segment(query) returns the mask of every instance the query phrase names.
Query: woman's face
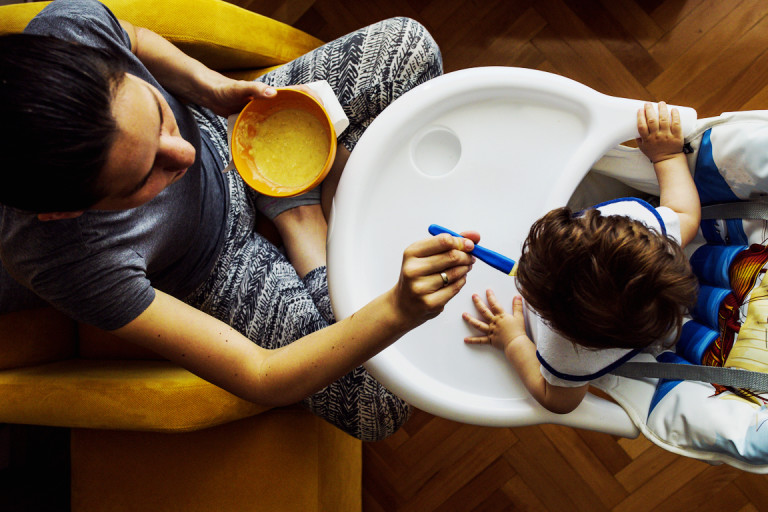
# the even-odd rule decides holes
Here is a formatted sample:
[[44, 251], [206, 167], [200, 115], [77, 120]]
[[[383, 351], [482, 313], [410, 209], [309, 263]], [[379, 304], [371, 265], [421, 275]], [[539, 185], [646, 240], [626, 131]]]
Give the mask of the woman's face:
[[118, 127], [118, 135], [108, 154], [107, 163], [100, 177], [101, 188], [107, 192], [105, 196], [90, 209], [111, 210], [121, 210], [140, 206], [157, 196], [163, 189], [181, 178], [195, 159], [195, 148], [181, 136], [173, 113], [167, 102], [157, 89], [148, 83], [127, 73], [113, 100], [112, 112]]

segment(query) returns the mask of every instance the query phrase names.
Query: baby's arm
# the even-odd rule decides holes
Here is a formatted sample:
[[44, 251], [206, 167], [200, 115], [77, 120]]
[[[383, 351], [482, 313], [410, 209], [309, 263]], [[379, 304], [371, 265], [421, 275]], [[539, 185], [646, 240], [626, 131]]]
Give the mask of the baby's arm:
[[514, 367], [526, 388], [541, 405], [552, 412], [564, 414], [574, 410], [585, 397], [589, 385], [573, 388], [555, 386], [548, 383], [541, 374], [535, 346], [526, 334], [522, 306], [522, 297], [514, 297], [512, 314], [507, 313], [499, 304], [495, 295], [491, 290], [487, 290], [487, 307], [479, 295], [473, 294], [473, 302], [484, 321], [473, 317], [467, 313], [463, 313], [463, 319], [472, 326], [482, 332], [482, 336], [466, 337], [465, 342], [471, 344], [489, 344], [503, 351], [507, 359]]
[[639, 148], [653, 163], [660, 189], [660, 205], [670, 208], [679, 215], [681, 228], [681, 244], [684, 248], [697, 234], [700, 222], [701, 208], [698, 194], [683, 151], [683, 137], [679, 113], [676, 108], [669, 113], [667, 106], [664, 102], [659, 102], [658, 114], [652, 104], [646, 103], [644, 109], [638, 110], [638, 131], [641, 137], [637, 140]]

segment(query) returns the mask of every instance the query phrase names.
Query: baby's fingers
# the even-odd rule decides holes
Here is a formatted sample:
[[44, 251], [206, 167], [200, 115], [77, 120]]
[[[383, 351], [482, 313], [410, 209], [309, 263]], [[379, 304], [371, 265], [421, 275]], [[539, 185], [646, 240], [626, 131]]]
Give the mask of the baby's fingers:
[[642, 139], [638, 139], [638, 142], [642, 140], [643, 138], [647, 138], [649, 134], [649, 129], [646, 117], [645, 109], [638, 109], [637, 114], [637, 126], [638, 132]]
[[523, 312], [523, 304], [522, 297], [520, 296], [515, 296], [513, 299], [513, 305], [512, 307], [513, 311], [513, 315], [517, 316], [518, 314], [522, 314]]
[[680, 114], [677, 108], [673, 108], [670, 115], [671, 119], [670, 128], [672, 135], [676, 137], [682, 137], [682, 127]]
[[490, 328], [487, 323], [483, 322], [476, 318], [465, 312], [462, 315], [463, 320], [472, 327], [482, 332], [487, 333], [489, 332]]
[[498, 315], [506, 313], [504, 309], [500, 304], [494, 292], [489, 288], [486, 293], [488, 304], [493, 315]]
[[652, 103], [646, 103], [644, 107], [644, 115], [645, 115], [648, 133], [651, 134], [659, 130], [659, 118], [656, 109]]
[[486, 335], [487, 336], [481, 336], [465, 337], [464, 342], [468, 344], [491, 344], [490, 336]]
[[489, 309], [478, 294], [472, 294], [472, 300], [477, 310], [480, 314], [483, 317], [487, 320], [491, 320], [494, 316], [493, 312]]

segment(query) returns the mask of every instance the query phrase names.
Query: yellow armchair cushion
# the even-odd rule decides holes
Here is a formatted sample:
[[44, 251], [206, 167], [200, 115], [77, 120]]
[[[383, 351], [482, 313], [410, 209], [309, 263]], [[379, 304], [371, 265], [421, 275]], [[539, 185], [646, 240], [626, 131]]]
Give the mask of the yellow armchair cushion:
[[[220, 0], [103, 0], [104, 4], [111, 9], [116, 16], [138, 26], [146, 27], [168, 39], [185, 52], [211, 67], [220, 71], [261, 69], [286, 63], [321, 45], [322, 41], [293, 27]], [[21, 32], [26, 25], [49, 1], [0, 6], [0, 34]]]
[[207, 428], [257, 414], [268, 408], [241, 399], [168, 361], [101, 361], [72, 359], [38, 366], [0, 371], [0, 422], [98, 429], [118, 429], [139, 431], [184, 432]]

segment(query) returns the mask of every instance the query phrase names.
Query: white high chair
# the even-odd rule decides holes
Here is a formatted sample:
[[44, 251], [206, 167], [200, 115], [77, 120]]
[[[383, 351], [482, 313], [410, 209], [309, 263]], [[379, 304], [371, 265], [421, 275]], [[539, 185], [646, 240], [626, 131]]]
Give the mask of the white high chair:
[[[548, 210], [566, 204], [593, 164], [612, 147], [636, 137], [636, 112], [645, 102], [607, 96], [567, 78], [544, 72], [519, 68], [489, 67], [456, 71], [422, 84], [394, 102], [372, 123], [353, 152], [337, 189], [329, 229], [328, 275], [331, 298], [338, 319], [348, 316], [393, 285], [398, 275], [402, 252], [407, 245], [428, 235], [427, 228], [432, 222], [456, 231], [474, 229], [482, 234], [482, 245], [516, 260], [531, 224]], [[484, 426], [519, 426], [543, 423], [555, 423], [635, 438], [639, 432], [622, 407], [591, 394], [571, 414], [559, 415], [545, 410], [530, 396], [500, 351], [487, 346], [467, 346], [462, 340], [470, 331], [461, 318], [462, 311], [474, 312], [471, 295], [492, 287], [503, 304], [510, 308], [516, 292], [513, 279], [478, 261], [459, 295], [449, 302], [441, 316], [424, 324], [366, 363], [368, 370], [388, 388], [422, 410], [452, 420]], [[684, 133], [693, 128], [697, 113], [691, 108], [679, 107]]]

